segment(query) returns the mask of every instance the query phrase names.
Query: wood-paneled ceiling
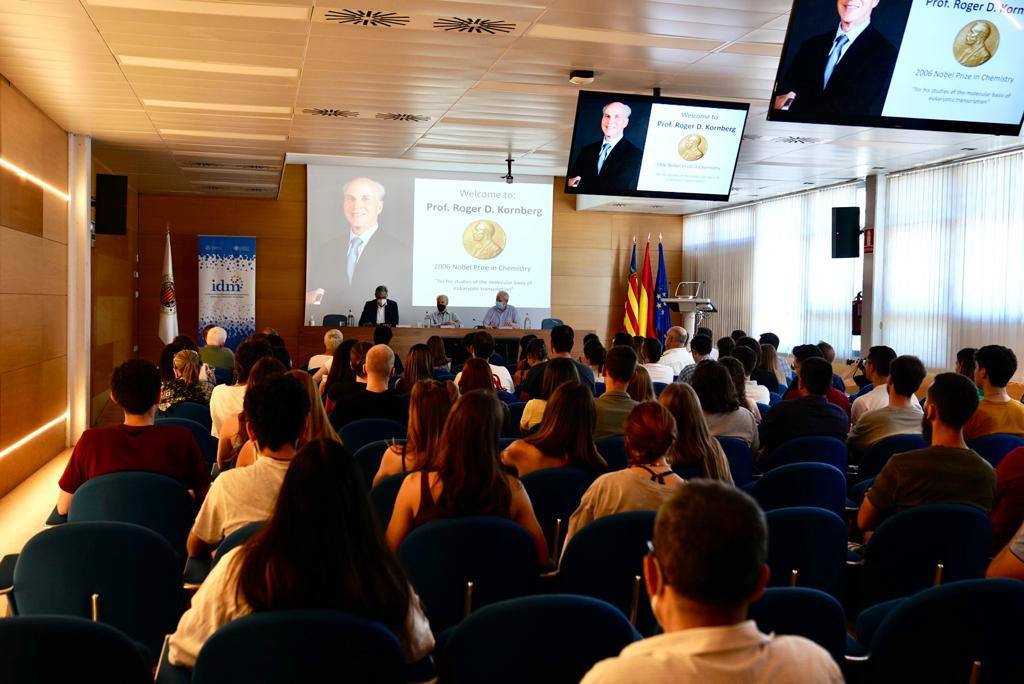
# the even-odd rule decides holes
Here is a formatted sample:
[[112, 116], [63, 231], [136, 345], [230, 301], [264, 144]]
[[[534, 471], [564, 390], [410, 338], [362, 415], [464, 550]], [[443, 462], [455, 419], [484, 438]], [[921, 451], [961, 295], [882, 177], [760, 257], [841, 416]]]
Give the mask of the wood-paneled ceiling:
[[[93, 136], [96, 153], [115, 172], [129, 174], [140, 191], [275, 197], [286, 155], [330, 155], [407, 161], [411, 164], [503, 173], [507, 154], [516, 160], [515, 174], [564, 174], [577, 89], [566, 80], [571, 69], [592, 69], [598, 74], [593, 89], [642, 93], [660, 86], [664, 95], [743, 100], [753, 105], [731, 199], [737, 202], [1021, 144], [1021, 138], [768, 123], [765, 114], [788, 18], [790, 0], [678, 0], [661, 2], [609, 0], [379, 0], [355, 5], [338, 0], [0, 0], [0, 72], [67, 130]], [[710, 203], [608, 199], [592, 208], [680, 213], [708, 208]]]

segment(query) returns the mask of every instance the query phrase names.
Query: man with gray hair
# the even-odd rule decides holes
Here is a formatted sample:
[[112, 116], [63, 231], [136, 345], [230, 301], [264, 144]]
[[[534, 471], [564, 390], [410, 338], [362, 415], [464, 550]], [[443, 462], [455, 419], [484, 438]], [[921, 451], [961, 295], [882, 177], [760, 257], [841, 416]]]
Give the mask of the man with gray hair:
[[685, 367], [694, 363], [694, 358], [687, 348], [689, 340], [689, 333], [685, 328], [678, 326], [673, 326], [665, 333], [665, 349], [658, 363], [671, 367], [673, 376], [678, 377]]
[[329, 372], [334, 354], [343, 341], [343, 335], [341, 331], [337, 329], [330, 329], [324, 335], [324, 353], [315, 355], [310, 358], [306, 368], [311, 372], [316, 371], [321, 368], [325, 369], [325, 373]]
[[377, 344], [368, 350], [363, 367], [367, 382], [358, 386], [354, 391], [342, 397], [335, 405], [330, 415], [330, 421], [336, 430], [353, 421], [365, 418], [389, 418], [406, 425], [408, 417], [408, 399], [389, 388], [389, 381], [393, 373], [395, 364], [395, 353], [385, 344]]
[[200, 351], [200, 357], [202, 362], [216, 368], [232, 372], [234, 365], [234, 357], [232, 351], [224, 346], [227, 339], [227, 333], [225, 329], [219, 326], [213, 326], [206, 332], [205, 345]]
[[612, 194], [623, 191], [631, 191], [636, 189], [643, 154], [641, 149], [624, 137], [633, 109], [624, 103], [616, 101], [603, 106], [601, 122], [602, 138], [585, 146], [572, 156], [566, 182], [568, 191], [589, 194]]
[[499, 291], [496, 296], [496, 304], [488, 310], [485, 315], [482, 322], [483, 326], [489, 328], [504, 328], [506, 329], [522, 327], [522, 323], [519, 318], [517, 310], [515, 307], [508, 304], [509, 298], [508, 292], [504, 291]]

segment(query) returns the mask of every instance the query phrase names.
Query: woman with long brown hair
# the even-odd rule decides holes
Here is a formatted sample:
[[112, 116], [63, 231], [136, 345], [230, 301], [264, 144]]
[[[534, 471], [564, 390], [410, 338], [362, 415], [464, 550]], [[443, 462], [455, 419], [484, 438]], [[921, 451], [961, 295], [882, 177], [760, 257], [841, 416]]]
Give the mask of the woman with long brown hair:
[[[323, 395], [328, 398], [325, 403], [328, 416], [332, 411], [334, 405], [339, 401], [357, 391], [361, 385], [365, 385], [367, 381], [364, 365], [367, 353], [373, 346], [371, 342], [361, 341], [351, 346], [347, 366], [347, 371], [342, 372], [338, 367], [346, 364], [332, 364], [332, 369], [327, 381], [327, 385]], [[335, 369], [339, 370], [338, 374], [335, 378]], [[338, 347], [340, 351], [344, 347]]]
[[636, 367], [635, 372], [627, 387], [627, 394], [636, 402], [652, 401], [656, 398], [654, 393], [653, 384], [649, 373], [639, 362]]
[[312, 376], [319, 382], [319, 391], [322, 396], [326, 396], [330, 387], [335, 384], [345, 382], [352, 382], [356, 379], [350, 364], [351, 350], [359, 341], [351, 338], [343, 341], [335, 351], [329, 370], [325, 365]]
[[520, 385], [525, 379], [526, 375], [533, 366], [547, 359], [547, 353], [546, 346], [543, 340], [532, 334], [522, 335], [519, 341], [519, 356], [513, 376], [513, 380], [516, 386]]
[[758, 439], [758, 428], [753, 414], [740, 403], [734, 382], [728, 368], [719, 361], [703, 360], [696, 368], [691, 379], [690, 384], [698, 396], [710, 433], [715, 436], [730, 437], [741, 439], [751, 446], [755, 454], [759, 446]]
[[192, 668], [204, 643], [222, 625], [252, 613], [302, 609], [324, 609], [348, 613], [381, 623], [396, 635], [403, 648], [406, 662], [413, 663], [429, 655], [435, 643], [422, 607], [396, 557], [383, 541], [354, 460], [341, 444], [328, 440], [314, 440], [300, 449], [287, 469], [272, 515], [263, 528], [242, 545], [226, 553], [202, 584], [169, 640], [168, 658], [171, 664]]
[[710, 433], [696, 393], [691, 386], [685, 383], [672, 383], [663, 390], [659, 398], [659, 403], [671, 412], [676, 422], [677, 437], [668, 459], [674, 470], [684, 472], [695, 470], [699, 478], [721, 480], [729, 483], [733, 483], [729, 465], [721, 445]]
[[443, 339], [437, 335], [430, 336], [426, 343], [431, 355], [431, 370], [449, 373], [451, 369], [451, 361], [445, 348]]
[[552, 396], [557, 388], [567, 382], [580, 382], [580, 377], [575, 365], [570, 358], [556, 358], [548, 362], [544, 367], [540, 397], [529, 400], [524, 408], [519, 427], [524, 435], [540, 424], [545, 412], [548, 398]]
[[417, 382], [410, 393], [409, 414], [406, 441], [402, 444], [393, 444], [384, 453], [378, 470], [373, 481], [374, 486], [388, 476], [412, 471], [433, 469], [439, 450], [440, 439], [447, 418], [453, 405], [458, 400], [459, 392], [453, 382], [445, 382], [429, 379]]
[[780, 388], [786, 385], [787, 380], [784, 373], [780, 368], [777, 350], [771, 344], [763, 343], [760, 347], [757, 368], [752, 372], [751, 377], [760, 384], [765, 385], [771, 392], [780, 393]]
[[413, 344], [406, 357], [403, 375], [395, 384], [394, 389], [398, 394], [408, 394], [419, 381], [432, 379], [432, 357], [429, 347], [424, 344]]
[[520, 477], [534, 471], [554, 467], [574, 467], [598, 473], [607, 471], [607, 464], [597, 451], [593, 439], [596, 422], [593, 394], [589, 388], [578, 382], [567, 382], [558, 387], [548, 401], [544, 416], [537, 433], [524, 439], [515, 441], [505, 449], [501, 456], [503, 463], [517, 471]]
[[502, 420], [501, 403], [494, 392], [471, 391], [458, 399], [447, 418], [438, 451], [437, 470], [414, 472], [405, 478], [398, 494], [386, 536], [389, 546], [396, 550], [412, 530], [438, 519], [483, 515], [508, 518], [522, 525], [534, 540], [539, 565], [545, 566], [548, 554], [546, 540], [534, 513], [529, 497], [518, 479], [504, 470], [498, 456], [498, 441]]
[[750, 412], [758, 423], [761, 418], [760, 412], [755, 401], [747, 395], [746, 386], [746, 380], [745, 371], [742, 363], [734, 356], [723, 358], [720, 363], [727, 369], [733, 382], [739, 404]]

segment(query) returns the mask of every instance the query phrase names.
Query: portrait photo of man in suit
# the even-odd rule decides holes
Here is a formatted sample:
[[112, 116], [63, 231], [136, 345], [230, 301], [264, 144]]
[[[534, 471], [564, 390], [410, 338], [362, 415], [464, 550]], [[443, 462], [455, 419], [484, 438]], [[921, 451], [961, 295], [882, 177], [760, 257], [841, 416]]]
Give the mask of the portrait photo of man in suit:
[[569, 190], [584, 194], [613, 194], [632, 191], [636, 189], [643, 154], [641, 149], [624, 137], [624, 132], [628, 126], [632, 110], [628, 105], [617, 101], [603, 105], [600, 126], [603, 135], [601, 139], [583, 147], [572, 161], [567, 176], [566, 185]]
[[[773, 112], [786, 112], [797, 120], [841, 122], [845, 119], [881, 116], [898, 54], [898, 47], [871, 23], [872, 13], [880, 4], [899, 0], [837, 0], [838, 23], [826, 31], [803, 41], [780, 80], [772, 101]], [[775, 118], [789, 118], [784, 115]]]

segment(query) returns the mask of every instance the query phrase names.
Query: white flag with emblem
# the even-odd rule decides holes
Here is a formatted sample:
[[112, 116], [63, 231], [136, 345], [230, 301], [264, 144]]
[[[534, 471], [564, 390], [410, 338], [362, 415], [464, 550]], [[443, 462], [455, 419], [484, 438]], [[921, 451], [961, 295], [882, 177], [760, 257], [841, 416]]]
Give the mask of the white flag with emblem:
[[170, 344], [178, 334], [178, 325], [171, 248], [170, 235], [168, 230], [166, 237], [161, 283], [160, 298], [159, 329], [158, 333], [161, 340], [166, 344]]

